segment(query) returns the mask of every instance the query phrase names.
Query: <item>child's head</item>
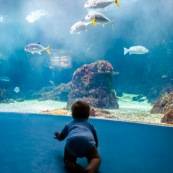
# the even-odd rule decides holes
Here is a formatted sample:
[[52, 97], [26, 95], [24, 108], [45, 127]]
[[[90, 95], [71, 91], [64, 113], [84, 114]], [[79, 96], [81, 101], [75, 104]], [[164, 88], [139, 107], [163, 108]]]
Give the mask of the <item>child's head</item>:
[[78, 101], [74, 103], [71, 108], [72, 113], [72, 117], [75, 119], [88, 119], [90, 114], [90, 108], [89, 104], [83, 101]]

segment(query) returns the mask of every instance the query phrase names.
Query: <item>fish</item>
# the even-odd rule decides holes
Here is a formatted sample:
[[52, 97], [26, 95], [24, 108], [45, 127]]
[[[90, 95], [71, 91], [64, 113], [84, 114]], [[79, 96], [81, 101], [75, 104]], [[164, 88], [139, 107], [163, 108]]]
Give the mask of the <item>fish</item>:
[[142, 46], [131, 46], [133, 47], [128, 48], [130, 49], [124, 48], [124, 54], [125, 56], [128, 52], [130, 54], [128, 55], [135, 54], [145, 54], [149, 52], [150, 51], [146, 48]]
[[52, 86], [56, 86], [55, 85], [54, 81], [50, 80], [49, 82]]
[[89, 0], [85, 3], [84, 8], [102, 9], [108, 6], [113, 3], [115, 3], [119, 8], [120, 6], [120, 5], [118, 1], [119, 0]]
[[10, 78], [6, 76], [1, 76], [0, 79], [0, 81], [6, 82], [10, 82]]
[[28, 44], [25, 48], [24, 50], [27, 52], [29, 52], [33, 54], [35, 53], [40, 54], [42, 53], [40, 52], [46, 51], [49, 55], [50, 53], [50, 45], [47, 47], [46, 48], [39, 43], [30, 43], [32, 44]]
[[20, 88], [19, 87], [15, 87], [13, 91], [17, 93], [21, 92], [20, 91]]
[[89, 20], [90, 21], [94, 19], [95, 17], [95, 22], [98, 24], [100, 24], [104, 26], [106, 24], [112, 23], [110, 24], [112, 24], [113, 32], [114, 30], [113, 22], [115, 21], [112, 21], [105, 16], [104, 14], [96, 12], [92, 12], [92, 13], [87, 14], [84, 20], [88, 20], [87, 21]]
[[169, 77], [166, 75], [162, 75], [161, 78], [164, 79]]
[[71, 28], [70, 33], [71, 34], [80, 34], [81, 32], [85, 32], [88, 30], [86, 28], [91, 24], [93, 24], [95, 27], [97, 25], [95, 21], [95, 17], [91, 22], [80, 21], [75, 23]]

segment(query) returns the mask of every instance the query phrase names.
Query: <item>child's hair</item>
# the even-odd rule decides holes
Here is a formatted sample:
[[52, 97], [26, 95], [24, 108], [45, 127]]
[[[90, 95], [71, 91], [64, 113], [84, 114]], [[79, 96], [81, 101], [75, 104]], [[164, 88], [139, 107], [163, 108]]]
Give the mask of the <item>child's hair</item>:
[[71, 108], [73, 118], [76, 119], [88, 119], [90, 114], [90, 108], [89, 104], [83, 101], [78, 101], [74, 103]]

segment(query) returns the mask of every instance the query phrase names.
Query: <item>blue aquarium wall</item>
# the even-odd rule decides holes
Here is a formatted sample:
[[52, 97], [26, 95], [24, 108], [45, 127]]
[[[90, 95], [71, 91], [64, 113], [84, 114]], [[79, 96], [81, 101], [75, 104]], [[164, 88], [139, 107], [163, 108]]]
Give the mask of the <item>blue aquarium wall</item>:
[[[172, 168], [173, 152], [172, 148], [173, 144], [173, 127], [168, 127], [124, 122], [93, 119], [88, 120], [94, 125], [98, 135], [99, 141], [98, 149], [102, 159], [102, 162], [98, 173], [105, 173], [106, 171], [120, 173], [127, 173], [131, 172], [138, 173], [168, 173], [172, 172]], [[40, 115], [30, 114], [4, 113], [0, 113], [0, 136], [1, 140], [0, 145], [0, 172], [5, 173], [17, 173], [21, 172], [30, 173], [36, 173], [40, 172], [45, 173], [59, 173], [57, 172], [66, 173], [63, 162], [63, 151], [65, 142], [60, 142], [54, 139], [53, 133], [62, 129], [66, 123], [67, 123], [73, 119], [71, 117]], [[84, 166], [87, 164], [85, 159], [81, 159], [77, 161]]]

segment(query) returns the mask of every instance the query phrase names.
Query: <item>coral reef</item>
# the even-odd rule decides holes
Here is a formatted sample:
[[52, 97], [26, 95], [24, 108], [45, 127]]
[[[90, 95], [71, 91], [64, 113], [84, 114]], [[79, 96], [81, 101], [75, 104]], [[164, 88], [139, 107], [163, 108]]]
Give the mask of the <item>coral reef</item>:
[[98, 109], [98, 108], [91, 107], [90, 112], [90, 116], [93, 117], [106, 117], [110, 115], [110, 112], [106, 110], [102, 109]]
[[163, 114], [167, 112], [169, 109], [173, 109], [173, 92], [170, 93], [170, 94], [163, 96], [156, 102], [150, 112], [150, 113], [154, 114], [159, 113]]
[[173, 90], [173, 85], [169, 84], [167, 84], [161, 91], [159, 95], [159, 97], [161, 97], [172, 92]]
[[115, 91], [113, 89], [113, 84], [112, 75], [117, 73], [113, 71], [113, 67], [112, 66], [109, 62], [101, 60], [90, 64], [86, 64], [79, 68], [74, 72], [71, 87], [67, 104], [67, 109], [69, 109], [73, 103], [77, 100], [82, 100], [88, 102], [91, 106], [99, 108], [115, 108], [115, 109], [119, 108], [119, 106], [117, 102], [117, 99], [115, 95]]
[[71, 83], [70, 82], [66, 84], [63, 83], [56, 87], [45, 87], [41, 89], [38, 93], [35, 93], [35, 95], [38, 99], [38, 100], [42, 101], [47, 100], [65, 101], [69, 100], [68, 99], [68, 95], [70, 90]]
[[164, 115], [161, 120], [162, 123], [173, 124], [173, 109], [169, 109]]
[[157, 86], [157, 85], [150, 88], [149, 93], [148, 91], [147, 96], [148, 102], [154, 104], [157, 100], [163, 96], [172, 92], [173, 90], [173, 85], [169, 83], [167, 83], [164, 87], [162, 86]]

